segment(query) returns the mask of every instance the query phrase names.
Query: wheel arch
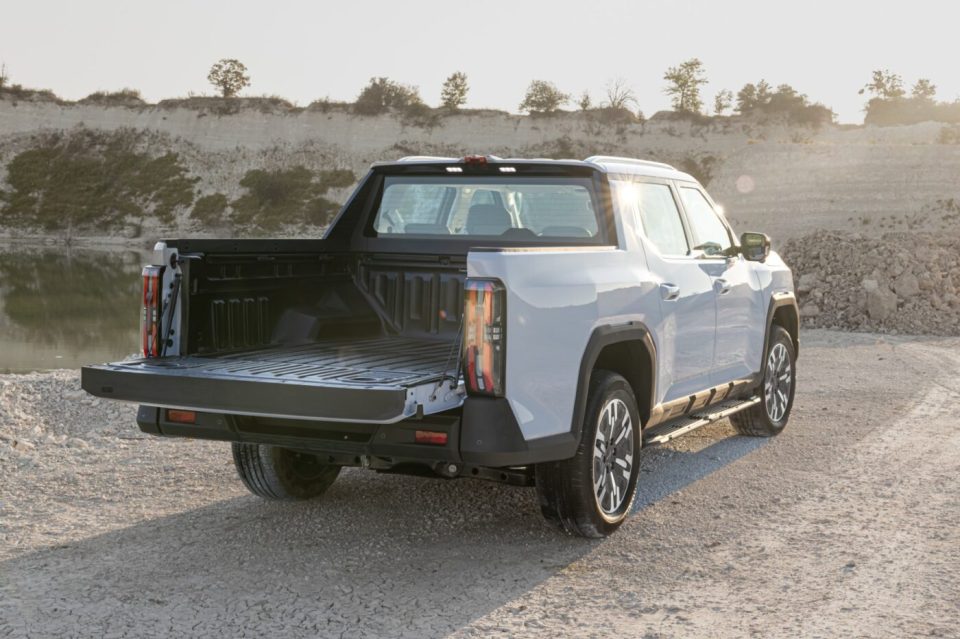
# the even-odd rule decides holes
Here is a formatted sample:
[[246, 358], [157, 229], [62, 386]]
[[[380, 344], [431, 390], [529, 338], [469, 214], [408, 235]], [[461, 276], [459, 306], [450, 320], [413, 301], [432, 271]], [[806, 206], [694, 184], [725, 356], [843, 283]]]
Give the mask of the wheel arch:
[[766, 353], [769, 346], [769, 342], [773, 327], [778, 326], [782, 327], [790, 334], [794, 347], [795, 358], [799, 356], [799, 307], [794, 293], [790, 292], [773, 293], [768, 309], [763, 353]]
[[650, 330], [642, 322], [633, 322], [623, 325], [598, 327], [593, 331], [582, 356], [572, 418], [571, 431], [579, 442], [591, 379], [595, 370], [607, 370], [621, 375], [628, 381], [636, 397], [642, 425], [647, 423], [653, 410], [656, 394], [656, 348]]

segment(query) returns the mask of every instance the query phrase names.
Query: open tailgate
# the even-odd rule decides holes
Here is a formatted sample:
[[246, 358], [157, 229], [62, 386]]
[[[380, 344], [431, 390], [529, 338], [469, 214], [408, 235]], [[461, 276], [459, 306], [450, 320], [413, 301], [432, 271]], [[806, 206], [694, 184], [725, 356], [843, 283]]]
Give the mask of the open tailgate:
[[345, 422], [391, 423], [420, 414], [432, 414], [462, 405], [463, 389], [456, 377], [458, 353], [450, 342], [392, 337], [372, 339], [332, 339], [295, 346], [282, 346], [228, 354], [183, 356], [135, 360], [83, 367], [82, 388], [95, 396], [156, 406], [211, 412]]

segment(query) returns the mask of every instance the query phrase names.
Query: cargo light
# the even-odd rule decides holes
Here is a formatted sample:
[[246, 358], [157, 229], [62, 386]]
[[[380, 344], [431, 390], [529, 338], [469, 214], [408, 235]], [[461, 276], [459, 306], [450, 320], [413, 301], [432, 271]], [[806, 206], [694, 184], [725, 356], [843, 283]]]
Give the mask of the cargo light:
[[161, 289], [164, 266], [144, 266], [142, 273], [143, 279], [143, 289], [141, 327], [141, 340], [143, 356], [147, 358], [157, 357], [161, 354], [162, 334], [162, 293]]
[[504, 392], [505, 378], [505, 342], [506, 334], [505, 287], [499, 281], [467, 278], [465, 285], [465, 295], [463, 353], [466, 387], [468, 392], [475, 395], [502, 396]]
[[196, 412], [192, 411], [172, 409], [167, 409], [167, 420], [174, 423], [195, 424], [196, 420]]
[[448, 435], [446, 432], [442, 432], [422, 430], [417, 430], [415, 433], [415, 443], [419, 444], [440, 445], [446, 445], [448, 440]]

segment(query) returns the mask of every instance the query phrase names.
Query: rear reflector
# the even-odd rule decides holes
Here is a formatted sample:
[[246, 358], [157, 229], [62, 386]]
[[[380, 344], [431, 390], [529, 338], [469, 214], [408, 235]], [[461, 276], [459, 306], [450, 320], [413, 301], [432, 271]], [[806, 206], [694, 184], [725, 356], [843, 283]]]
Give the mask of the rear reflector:
[[163, 278], [164, 266], [145, 266], [142, 271], [143, 281], [143, 291], [141, 324], [142, 354], [147, 358], [159, 356], [161, 351], [162, 333], [162, 293], [161, 289]]
[[505, 289], [500, 281], [469, 278], [465, 284], [465, 295], [463, 351], [466, 386], [469, 393], [481, 395], [502, 396], [504, 392], [505, 376], [505, 340], [506, 336]]
[[189, 424], [194, 424], [196, 421], [196, 412], [183, 410], [169, 409], [167, 412], [167, 420], [171, 422]]
[[448, 434], [444, 432], [429, 431], [423, 430], [417, 430], [415, 433], [415, 443], [420, 444], [442, 445], [446, 445], [448, 438]]

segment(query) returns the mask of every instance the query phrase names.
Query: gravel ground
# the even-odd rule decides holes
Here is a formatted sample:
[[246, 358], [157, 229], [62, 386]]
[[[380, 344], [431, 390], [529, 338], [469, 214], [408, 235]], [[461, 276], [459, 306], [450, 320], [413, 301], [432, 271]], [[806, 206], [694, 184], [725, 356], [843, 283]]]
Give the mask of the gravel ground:
[[639, 510], [613, 538], [600, 542], [563, 537], [540, 521], [533, 491], [471, 481], [446, 482], [347, 470], [321, 502], [291, 505], [266, 503], [244, 493], [223, 444], [145, 438], [135, 429], [133, 408], [94, 400], [78, 392], [78, 375], [67, 371], [0, 378], [0, 637], [305, 636], [385, 637], [588, 636], [858, 636], [865, 637], [956, 636], [960, 621], [960, 432], [955, 415], [960, 397], [960, 339], [887, 337], [806, 330], [801, 349], [799, 393], [790, 427], [773, 441], [736, 437], [726, 421], [682, 439], [670, 447], [645, 451]]

